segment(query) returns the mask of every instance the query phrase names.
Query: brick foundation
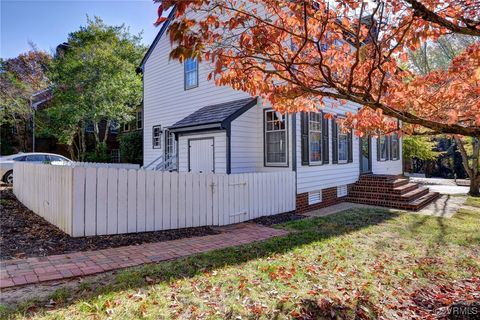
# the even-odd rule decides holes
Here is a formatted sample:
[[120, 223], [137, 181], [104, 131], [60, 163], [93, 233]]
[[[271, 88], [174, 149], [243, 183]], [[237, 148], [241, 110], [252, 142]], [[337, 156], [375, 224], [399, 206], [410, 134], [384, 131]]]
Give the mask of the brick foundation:
[[[326, 207], [340, 203], [346, 200], [347, 196], [337, 197], [337, 187], [328, 188], [322, 189], [322, 201], [318, 203], [310, 205], [308, 203], [308, 192], [299, 194], [296, 195], [296, 213], [300, 214], [306, 212]], [[349, 191], [353, 185], [348, 185], [348, 189]]]

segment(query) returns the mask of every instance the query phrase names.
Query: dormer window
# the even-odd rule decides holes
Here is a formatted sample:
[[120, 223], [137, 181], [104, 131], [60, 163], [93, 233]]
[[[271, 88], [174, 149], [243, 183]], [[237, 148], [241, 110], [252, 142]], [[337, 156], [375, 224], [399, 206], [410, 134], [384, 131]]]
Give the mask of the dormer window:
[[184, 84], [185, 90], [191, 89], [197, 87], [198, 87], [198, 61], [195, 59], [186, 59], [184, 63]]

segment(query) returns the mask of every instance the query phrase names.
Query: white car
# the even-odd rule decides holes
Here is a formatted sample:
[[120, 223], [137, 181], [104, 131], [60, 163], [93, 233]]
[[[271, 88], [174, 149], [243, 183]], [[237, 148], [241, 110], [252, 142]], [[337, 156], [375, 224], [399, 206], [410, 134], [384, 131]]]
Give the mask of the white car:
[[72, 163], [71, 160], [63, 156], [57, 154], [43, 153], [21, 153], [2, 157], [0, 157], [0, 177], [4, 183], [13, 184], [13, 168], [14, 162], [19, 161], [29, 162], [36, 163], [43, 163], [55, 165], [68, 165]]

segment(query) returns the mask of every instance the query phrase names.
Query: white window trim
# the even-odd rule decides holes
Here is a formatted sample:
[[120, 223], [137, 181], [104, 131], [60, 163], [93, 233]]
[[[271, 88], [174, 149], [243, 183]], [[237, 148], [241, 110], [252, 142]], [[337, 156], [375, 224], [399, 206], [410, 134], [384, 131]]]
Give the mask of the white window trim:
[[[267, 130], [267, 113], [271, 112], [275, 114], [276, 111], [272, 109], [266, 109], [264, 112], [264, 121], [263, 125], [264, 129], [264, 165], [267, 167], [288, 167], [289, 154], [288, 149], [288, 117], [286, 113], [284, 116], [284, 122], [285, 124], [284, 129], [280, 130]], [[285, 133], [285, 161], [283, 162], [268, 162], [267, 159], [267, 143], [268, 145], [267, 136], [267, 132], [278, 132], [280, 131], [284, 131]]]
[[[161, 149], [162, 147], [162, 134], [161, 125], [156, 125], [152, 127], [152, 149]], [[157, 127], [159, 130], [158, 140], [158, 144], [156, 144], [156, 141], [155, 130]]]
[[[143, 115], [142, 111], [137, 111], [136, 114], [136, 129], [142, 129], [143, 127]], [[140, 124], [142, 125], [138, 126], [139, 120], [140, 118]]]
[[[337, 158], [338, 164], [344, 164], [348, 163], [349, 155], [349, 150], [348, 146], [349, 140], [348, 142], [349, 137], [348, 133], [343, 133], [340, 127], [341, 126], [337, 126], [338, 130], [337, 137], [337, 154], [338, 160]], [[345, 151], [346, 158], [345, 160], [341, 160], [340, 157], [340, 136], [345, 136], [346, 140], [346, 153]]]
[[[309, 159], [309, 165], [322, 165], [323, 163], [323, 151], [324, 153], [322, 141], [323, 143], [323, 134], [322, 129], [323, 124], [322, 122], [323, 118], [322, 117], [322, 113], [317, 113], [320, 115], [319, 126], [320, 130], [312, 130], [311, 127], [311, 121], [310, 117], [313, 112], [309, 112], [308, 115], [308, 140], [309, 156], [308, 161]], [[320, 141], [319, 139], [320, 147], [320, 160], [316, 161], [311, 161], [312, 149], [310, 144], [311, 142], [311, 134], [312, 132], [316, 132], [320, 133]]]
[[377, 143], [379, 143], [379, 146], [378, 151], [380, 152], [380, 156], [379, 157], [380, 161], [387, 161], [388, 155], [388, 149], [387, 151], [388, 145], [386, 145], [386, 147], [385, 149], [387, 154], [383, 158], [382, 151], [382, 136], [384, 139], [384, 144], [387, 144], [387, 140], [387, 136], [383, 135], [380, 135], [377, 140]]
[[[392, 155], [392, 161], [396, 161], [400, 159], [400, 139], [398, 136], [398, 134], [393, 134], [392, 137], [390, 145], [391, 149], [390, 151]], [[394, 148], [393, 142], [393, 138], [396, 137], [396, 142], [398, 146]], [[395, 149], [396, 157], [393, 157], [394, 151]], [[398, 154], [397, 152], [398, 150]]]
[[[199, 86], [199, 65], [198, 60], [194, 59], [186, 59], [184, 63], [184, 90], [187, 90], [195, 88]], [[187, 85], [187, 73], [192, 73], [195, 72], [196, 76], [196, 80], [195, 85]], [[192, 60], [196, 62], [196, 67], [195, 71], [187, 71], [186, 66], [187, 66], [186, 62], [188, 61], [186, 60]]]
[[165, 149], [164, 151], [165, 159], [167, 158], [167, 154], [170, 137], [173, 137], [172, 143], [173, 141], [172, 149], [173, 149], [171, 154], [168, 156], [174, 156], [176, 155], [177, 147], [176, 142], [174, 136], [173, 132], [172, 134], [168, 129], [165, 129], [163, 133], [164, 135], [164, 143]]

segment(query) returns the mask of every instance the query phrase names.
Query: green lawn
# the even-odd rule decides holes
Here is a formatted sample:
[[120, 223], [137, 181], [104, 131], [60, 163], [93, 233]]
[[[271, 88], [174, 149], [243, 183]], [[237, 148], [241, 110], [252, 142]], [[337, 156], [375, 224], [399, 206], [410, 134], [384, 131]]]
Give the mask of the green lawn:
[[211, 252], [179, 260], [122, 271], [107, 285], [84, 284], [76, 291], [59, 290], [52, 298], [58, 303], [54, 310], [35, 308], [46, 303], [33, 302], [23, 303], [14, 310], [3, 310], [12, 318], [28, 317], [52, 319], [92, 318], [129, 319], [141, 318], [154, 319], [172, 318], [199, 319], [300, 318], [309, 319], [328, 318], [334, 315], [352, 320], [356, 315], [361, 319], [383, 316], [387, 318], [410, 318], [413, 312], [411, 294], [418, 289], [425, 289], [427, 293], [433, 285], [450, 285], [453, 280], [469, 279], [480, 273], [480, 232], [478, 228], [480, 212], [463, 210], [450, 219], [408, 214], [391, 213], [381, 210], [358, 209], [319, 218], [306, 219], [278, 226], [292, 231], [289, 236], [250, 245]]
[[468, 197], [465, 204], [471, 206], [480, 208], [480, 198], [476, 197], [477, 198], [472, 197]]

